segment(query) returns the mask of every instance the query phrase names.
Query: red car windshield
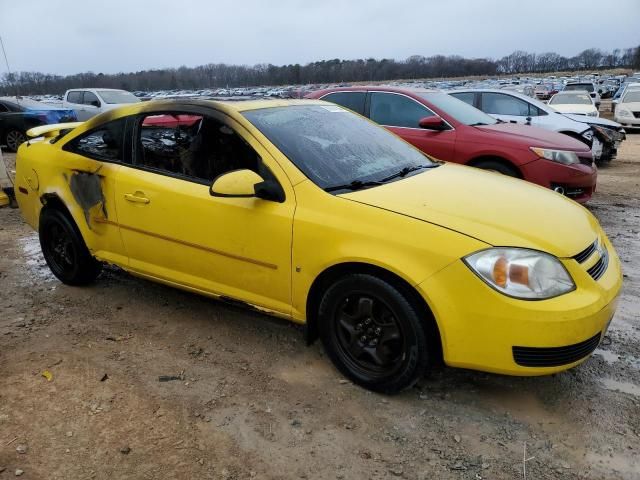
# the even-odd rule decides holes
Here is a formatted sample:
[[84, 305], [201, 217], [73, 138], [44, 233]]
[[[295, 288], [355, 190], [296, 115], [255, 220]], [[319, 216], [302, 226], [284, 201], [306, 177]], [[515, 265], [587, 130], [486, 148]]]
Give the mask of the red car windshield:
[[469, 126], [486, 125], [492, 125], [498, 123], [494, 118], [488, 115], [463, 101], [444, 93], [436, 92], [430, 92], [428, 93], [420, 93], [419, 95], [430, 103], [435, 107], [441, 110], [454, 119], [461, 123]]

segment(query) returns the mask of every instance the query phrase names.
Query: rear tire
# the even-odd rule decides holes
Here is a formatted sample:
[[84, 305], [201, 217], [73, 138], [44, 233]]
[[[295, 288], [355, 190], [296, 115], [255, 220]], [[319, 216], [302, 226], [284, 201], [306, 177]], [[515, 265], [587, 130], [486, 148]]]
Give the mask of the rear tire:
[[57, 209], [45, 207], [41, 213], [39, 225], [39, 236], [41, 248], [46, 262], [54, 275], [65, 284], [77, 286], [90, 284], [97, 278], [101, 271], [102, 266], [89, 252], [78, 228], [68, 214]]
[[5, 135], [4, 142], [10, 152], [16, 152], [18, 148], [21, 144], [27, 140], [26, 134], [20, 130], [14, 129], [10, 129]]
[[380, 278], [367, 274], [352, 274], [339, 279], [325, 292], [319, 307], [319, 332], [326, 352], [338, 370], [355, 383], [375, 392], [393, 394], [411, 386], [424, 374], [428, 366], [428, 346], [424, 322], [419, 312], [402, 292]]
[[478, 162], [473, 165], [474, 167], [495, 172], [508, 176], [516, 178], [520, 178], [518, 172], [512, 167], [501, 162], [493, 160], [484, 160]]

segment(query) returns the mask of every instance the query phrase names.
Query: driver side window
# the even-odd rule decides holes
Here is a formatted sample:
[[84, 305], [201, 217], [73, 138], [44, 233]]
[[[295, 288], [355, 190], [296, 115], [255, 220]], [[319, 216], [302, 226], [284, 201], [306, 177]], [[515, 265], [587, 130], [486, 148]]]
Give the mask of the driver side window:
[[144, 115], [139, 117], [136, 138], [135, 165], [151, 171], [209, 185], [218, 176], [233, 170], [249, 169], [263, 176], [261, 158], [244, 139], [228, 126], [217, 120], [207, 116], [183, 112], [163, 112]]
[[100, 106], [100, 102], [98, 98], [93, 92], [85, 91], [84, 93], [83, 100], [83, 104], [88, 105], [92, 105], [98, 107]]

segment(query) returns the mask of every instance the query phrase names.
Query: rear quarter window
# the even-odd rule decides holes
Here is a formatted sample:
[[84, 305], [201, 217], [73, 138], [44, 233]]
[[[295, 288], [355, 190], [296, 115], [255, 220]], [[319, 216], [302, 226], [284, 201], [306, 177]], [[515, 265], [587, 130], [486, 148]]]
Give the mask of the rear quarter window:
[[112, 162], [122, 162], [124, 158], [124, 141], [126, 120], [125, 118], [106, 123], [70, 141], [63, 149], [93, 159]]
[[335, 93], [330, 93], [321, 98], [321, 100], [332, 102], [342, 106], [362, 115], [364, 115], [366, 95], [366, 92], [333, 92]]

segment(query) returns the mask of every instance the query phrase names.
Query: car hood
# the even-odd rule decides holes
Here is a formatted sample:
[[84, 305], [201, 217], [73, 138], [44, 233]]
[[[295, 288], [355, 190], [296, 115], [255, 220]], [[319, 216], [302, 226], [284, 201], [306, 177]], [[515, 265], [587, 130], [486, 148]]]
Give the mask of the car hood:
[[598, 117], [587, 117], [580, 115], [568, 114], [564, 115], [572, 120], [580, 122], [585, 123], [602, 126], [615, 129], [619, 129], [622, 127], [619, 123], [606, 119]]
[[[544, 251], [560, 257], [570, 257], [581, 251], [596, 238], [599, 230], [597, 221], [584, 207], [550, 190], [520, 180], [473, 168], [454, 164], [445, 164], [438, 167], [392, 183], [339, 195], [343, 198], [441, 226], [458, 232], [495, 246], [507, 246], [529, 248]], [[415, 239], [422, 242], [430, 239]]]
[[524, 148], [528, 148], [532, 146], [552, 148], [582, 152], [590, 151], [587, 145], [582, 142], [566, 135], [533, 126], [509, 123], [496, 123], [498, 124], [474, 127], [490, 135], [495, 135], [495, 142], [499, 142], [505, 135], [509, 137], [509, 141], [520, 144]]
[[587, 113], [596, 111], [595, 105], [577, 104], [554, 104], [553, 107], [556, 110], [562, 113], [574, 114], [579, 115], [583, 115]]

